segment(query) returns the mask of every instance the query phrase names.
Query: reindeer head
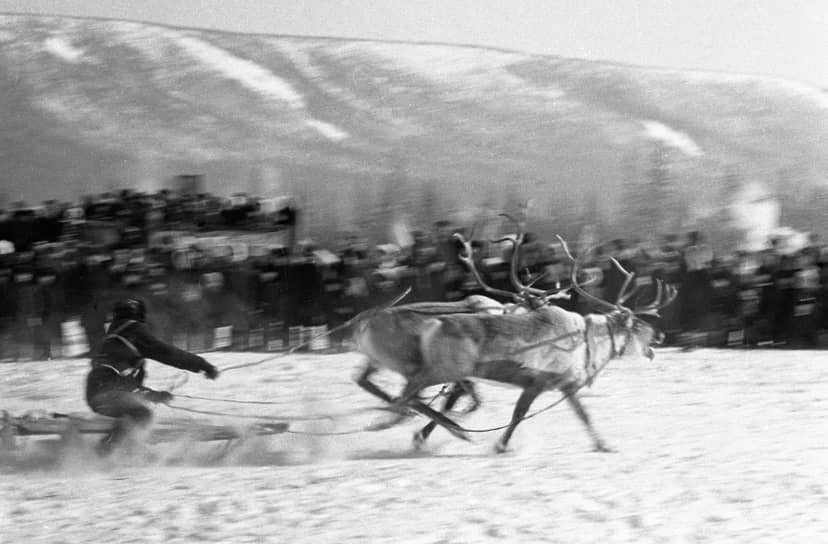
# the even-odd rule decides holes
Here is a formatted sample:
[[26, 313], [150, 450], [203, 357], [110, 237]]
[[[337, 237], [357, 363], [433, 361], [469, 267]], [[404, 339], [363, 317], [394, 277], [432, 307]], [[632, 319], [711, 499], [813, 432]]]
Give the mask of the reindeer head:
[[571, 280], [573, 289], [586, 300], [597, 306], [605, 316], [609, 334], [615, 345], [617, 334], [621, 333], [620, 347], [614, 348], [615, 355], [640, 354], [652, 360], [654, 354], [651, 345], [662, 343], [664, 334], [652, 324], [645, 320], [644, 317], [659, 318], [659, 310], [670, 304], [676, 298], [677, 290], [671, 285], [666, 285], [659, 279], [656, 283], [656, 293], [653, 300], [647, 304], [631, 308], [625, 305], [637, 291], [638, 287], [631, 287], [635, 274], [626, 271], [616, 259], [610, 259], [625, 277], [622, 287], [614, 304], [586, 292], [577, 281], [577, 262], [571, 254], [565, 241], [558, 235], [559, 241], [567, 258], [571, 261]]

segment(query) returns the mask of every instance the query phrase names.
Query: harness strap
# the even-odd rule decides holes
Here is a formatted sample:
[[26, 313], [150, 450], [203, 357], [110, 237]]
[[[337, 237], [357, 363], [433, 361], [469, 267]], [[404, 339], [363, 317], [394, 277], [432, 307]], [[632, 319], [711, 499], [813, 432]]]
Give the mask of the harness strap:
[[611, 325], [611, 318], [607, 317], [606, 324], [607, 332], [609, 336], [611, 345], [611, 350], [610, 359], [617, 358], [618, 354], [617, 348], [614, 336], [614, 331]]
[[[580, 334], [577, 330], [573, 332], [568, 332], [551, 339], [520, 348], [510, 352], [509, 355], [514, 355], [518, 354], [545, 346], [555, 344], [560, 341], [577, 336]], [[554, 349], [570, 352], [575, 350], [581, 342], [575, 342], [571, 347], [567, 348], [557, 346], [553, 346]]]
[[119, 340], [131, 350], [132, 350], [135, 355], [140, 357], [140, 352], [129, 340], [124, 337], [120, 335], [108, 335], [105, 339], [111, 338]]
[[137, 322], [133, 320], [128, 320], [120, 326], [113, 332], [107, 334], [104, 338], [104, 340], [112, 338], [119, 340], [127, 346], [135, 355], [140, 356], [140, 351], [136, 348], [134, 344], [120, 334], [123, 331], [128, 327]]
[[617, 358], [623, 356], [629, 344], [632, 334], [631, 328], [625, 327], [621, 327], [625, 333], [625, 338], [624, 343], [619, 350], [618, 348], [613, 334], [619, 330], [611, 325], [611, 320], [609, 317], [606, 322], [607, 329], [611, 342], [611, 358]]
[[134, 320], [127, 320], [120, 326], [114, 331], [110, 334], [118, 334], [124, 330], [129, 326], [137, 322]]
[[94, 366], [97, 368], [106, 368], [113, 371], [117, 374], [122, 377], [134, 377], [140, 372], [141, 368], [139, 367], [129, 367], [123, 370], [119, 370], [113, 366], [105, 363], [98, 363]]
[[[136, 322], [135, 320], [128, 320], [113, 331], [106, 334], [104, 341], [111, 339], [116, 339], [123, 343], [138, 359], [137, 364], [129, 366], [122, 370], [118, 370], [115, 366], [101, 362], [93, 362], [94, 367], [101, 367], [109, 369], [123, 377], [135, 377], [143, 368], [143, 359], [140, 352], [134, 344], [122, 335], [120, 333]], [[103, 348], [103, 342], [101, 348], [93, 360], [104, 357]]]

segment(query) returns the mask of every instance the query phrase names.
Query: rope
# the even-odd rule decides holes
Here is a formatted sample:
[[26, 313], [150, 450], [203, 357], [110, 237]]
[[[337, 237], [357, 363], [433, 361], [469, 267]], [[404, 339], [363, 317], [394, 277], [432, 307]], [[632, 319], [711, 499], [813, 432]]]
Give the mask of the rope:
[[195, 409], [167, 403], [166, 406], [172, 409], [195, 414], [228, 417], [244, 419], [251, 419], [275, 421], [293, 420], [294, 421], [312, 421], [328, 419], [333, 419], [333, 416], [283, 416], [278, 418], [269, 416], [265, 416], [244, 414], [234, 414], [225, 412], [202, 410]]
[[[586, 385], [592, 383], [613, 358], [609, 358], [596, 371], [591, 378], [574, 389], [565, 393], [557, 400], [541, 409], [522, 417], [515, 422], [510, 422], [501, 426], [478, 429], [471, 429], [458, 425], [459, 430], [469, 433], [486, 433], [506, 429], [514, 423], [519, 423], [533, 418], [555, 407], [578, 392]], [[362, 314], [358, 314], [342, 324], [328, 331], [317, 335], [285, 352], [255, 361], [223, 368], [220, 372], [225, 372], [242, 368], [256, 366], [275, 359], [288, 356], [304, 346], [308, 345], [318, 338], [332, 334], [337, 331], [350, 326]], [[193, 409], [171, 404], [166, 404], [169, 408], [186, 412], [208, 415], [249, 419], [308, 421], [328, 419], [334, 419], [330, 416], [321, 416], [305, 417], [301, 416], [276, 418]], [[181, 398], [240, 404], [272, 405], [279, 404], [271, 401], [258, 401], [201, 397], [189, 395], [176, 395]], [[337, 436], [354, 434], [365, 432], [365, 428], [346, 431], [332, 432], [299, 431], [287, 430], [284, 432], [292, 434], [316, 436]], [[574, 336], [579, 333], [566, 333], [555, 338], [536, 345], [528, 346], [518, 350], [520, 352], [538, 348], [544, 345], [549, 345]], [[411, 286], [400, 295], [382, 307], [374, 308], [374, 314], [382, 309], [389, 308], [395, 305], [410, 293]], [[437, 398], [444, 395], [450, 384], [445, 384], [442, 389], [429, 400], [427, 405], [431, 405]], [[183, 379], [173, 385], [170, 390], [188, 382], [186, 373]], [[563, 351], [573, 351], [577, 345], [568, 349], [552, 346]], [[610, 330], [610, 336], [614, 343], [612, 332]]]
[[[301, 421], [312, 421], [326, 419], [334, 419], [330, 416], [318, 416], [310, 417], [292, 416], [280, 418], [234, 414], [212, 411], [198, 410], [170, 404], [165, 404], [168, 408], [185, 412], [200, 414], [204, 415], [223, 416], [239, 418], [284, 422], [284, 420]], [[287, 428], [282, 432], [289, 434], [313, 436], [340, 436], [358, 434], [366, 431], [365, 428], [354, 429], [346, 431], [299, 431]]]
[[[206, 415], [240, 418], [245, 419], [254, 419], [276, 421], [312, 421], [328, 419], [335, 419], [331, 416], [285, 416], [278, 418], [263, 416], [257, 416], [241, 414], [235, 414], [224, 412], [193, 409], [167, 403], [168, 408], [185, 412]], [[339, 436], [356, 434], [365, 432], [367, 428], [361, 428], [345, 431], [298, 431], [290, 429], [285, 430], [284, 432], [290, 434], [314, 436]], [[180, 397], [198, 400], [208, 400], [233, 403], [246, 404], [277, 404], [273, 402], [263, 401], [246, 401], [230, 399], [212, 399], [204, 397], [185, 395], [177, 395]], [[444, 395], [450, 385], [447, 384], [426, 403], [430, 405], [438, 398]]]
[[311, 431], [297, 431], [289, 429], [283, 432], [289, 434], [301, 435], [318, 436], [338, 436], [358, 434], [366, 431], [363, 428], [346, 431], [317, 432]]
[[350, 325], [353, 319], [352, 319], [332, 329], [320, 334], [315, 335], [308, 340], [297, 345], [284, 352], [261, 359], [256, 361], [234, 365], [219, 370], [222, 373], [248, 367], [257, 366], [269, 361], [289, 356], [298, 350], [308, 345], [319, 338], [329, 335]]
[[[186, 412], [208, 415], [253, 419], [261, 419], [281, 421], [287, 420], [300, 421], [310, 421], [326, 419], [334, 419], [330, 416], [298, 417], [287, 417], [277, 418], [228, 413], [193, 409], [170, 404], [166, 404], [169, 408]], [[340, 436], [358, 434], [366, 431], [365, 427], [346, 431], [299, 431], [288, 429], [284, 433], [299, 435], [316, 436]], [[587, 384], [585, 382], [573, 390], [563, 394], [559, 399], [541, 409], [520, 418], [516, 424], [533, 418], [555, 407], [582, 389]], [[508, 428], [514, 422], [510, 422], [506, 424], [489, 428], [471, 429], [458, 425], [459, 430], [468, 433], [483, 433], [492, 432]], [[605, 363], [598, 368], [592, 378], [592, 382], [612, 360], [608, 359]], [[428, 402], [429, 406], [438, 397], [443, 395], [448, 385], [446, 385]], [[240, 402], [238, 401], [227, 400], [231, 402]], [[252, 403], [257, 401], [249, 401]]]
[[[236, 404], [257, 405], [267, 405], [271, 406], [284, 404], [284, 401], [269, 401], [247, 400], [227, 398], [206, 397], [200, 396], [181, 394], [179, 394], [174, 397], [195, 400]], [[426, 403], [430, 405], [438, 398], [444, 395], [450, 384], [446, 384]], [[171, 393], [172, 389], [169, 390]]]
[[[266, 357], [256, 361], [230, 366], [220, 370], [222, 372], [248, 367], [256, 366], [275, 359], [285, 357], [319, 338], [330, 335], [351, 325], [362, 314], [358, 314], [339, 326], [320, 334], [315, 335], [308, 340], [295, 346], [286, 352]], [[235, 399], [202, 397], [193, 395], [177, 394], [177, 398], [239, 404], [264, 405], [275, 405], [280, 403], [269, 401], [259, 401]], [[171, 408], [182, 411], [206, 415], [255, 419], [266, 419], [259, 416], [241, 415], [215, 411], [198, 410], [176, 405], [166, 404]], [[393, 306], [410, 294], [412, 288], [408, 287], [405, 291], [383, 306], [375, 308], [374, 313]], [[187, 383], [189, 376], [185, 371], [167, 390], [171, 392]], [[317, 416], [312, 418], [294, 417], [286, 417], [281, 419], [291, 419], [295, 421], [310, 420], [331, 419], [331, 416]], [[434, 401], [445, 389], [436, 395], [430, 402]]]
[[284, 403], [277, 401], [265, 401], [245, 400], [241, 400], [225, 398], [217, 398], [205, 397], [181, 394], [177, 394], [175, 398], [183, 398], [195, 400], [240, 404], [265, 405], [278, 405]]
[[[598, 368], [589, 381], [583, 383], [573, 390], [562, 394], [560, 398], [547, 406], [528, 415], [522, 417], [514, 423], [519, 423], [532, 418], [555, 407], [565, 400], [573, 396], [589, 383], [595, 380], [612, 359], [608, 359], [605, 363]], [[469, 433], [483, 433], [496, 431], [505, 429], [512, 425], [511, 421], [507, 424], [496, 427], [477, 429], [471, 429], [458, 425], [459, 430]]]

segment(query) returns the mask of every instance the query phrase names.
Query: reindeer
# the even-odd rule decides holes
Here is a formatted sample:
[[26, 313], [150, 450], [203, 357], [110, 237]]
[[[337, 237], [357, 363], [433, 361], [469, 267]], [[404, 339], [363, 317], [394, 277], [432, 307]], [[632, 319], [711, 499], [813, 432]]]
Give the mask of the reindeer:
[[[492, 298], [481, 295], [472, 295], [458, 302], [424, 302], [388, 307], [377, 311], [369, 310], [359, 315], [354, 321], [352, 341], [358, 351], [368, 358], [356, 381], [360, 386], [391, 405], [391, 410], [397, 412], [397, 417], [375, 429], [386, 428], [401, 422], [409, 415], [405, 408], [407, 406], [425, 415], [440, 424], [457, 437], [467, 439], [457, 424], [432, 409], [410, 394], [403, 402], [394, 399], [370, 381], [370, 377], [382, 367], [404, 376], [416, 371], [417, 366], [422, 365], [419, 336], [424, 323], [438, 315], [474, 313], [501, 314], [522, 311], [522, 307], [515, 303], [504, 304]], [[477, 409], [481, 401], [472, 382], [465, 379], [458, 379], [449, 390], [443, 408], [444, 412], [450, 410], [463, 395], [470, 395], [473, 404], [464, 411], [469, 413]], [[489, 293], [504, 295], [519, 301], [514, 293], [490, 288]]]
[[[467, 314], [438, 315], [426, 320], [418, 330], [419, 352], [411, 349], [408, 365], [393, 367], [408, 381], [401, 396], [393, 402], [399, 405], [409, 403], [424, 387], [476, 378], [514, 385], [522, 389], [509, 425], [495, 445], [496, 452], [507, 451], [510, 438], [535, 399], [544, 391], [559, 389], [587, 429], [596, 451], [612, 451], [593, 427], [588, 415], [576, 394], [584, 385], [591, 385], [598, 371], [611, 360], [633, 355], [654, 356], [650, 345], [661, 341], [663, 335], [640, 317], [644, 315], [658, 316], [658, 310], [672, 302], [678, 292], [672, 287], [658, 283], [656, 295], [651, 303], [637, 308], [628, 308], [625, 304], [637, 290], [630, 288], [633, 278], [617, 261], [613, 262], [626, 277], [615, 303], [596, 298], [584, 290], [577, 280], [577, 264], [564, 240], [558, 239], [571, 265], [570, 282], [577, 293], [600, 308], [603, 313], [582, 315], [548, 304], [550, 298], [545, 292], [520, 284], [522, 292], [532, 297], [535, 307], [528, 313], [507, 315]], [[473, 270], [469, 243], [457, 233], [465, 251], [461, 258]], [[422, 446], [430, 431], [428, 426], [414, 435], [415, 446]], [[515, 249], [522, 241], [523, 230], [521, 226]], [[438, 423], [452, 430], [446, 423], [432, 418]]]
[[[515, 292], [494, 288], [485, 283], [471, 259], [471, 246], [458, 235], [468, 256], [463, 260], [484, 292], [512, 301], [505, 304], [484, 295], [472, 295], [459, 302], [424, 302], [397, 306], [391, 305], [380, 310], [369, 310], [359, 315], [354, 321], [352, 341], [358, 351], [367, 356], [368, 360], [356, 381], [365, 390], [390, 404], [390, 409], [398, 413], [396, 418], [372, 429], [386, 428], [401, 422], [410, 414], [406, 408], [411, 408], [433, 420], [419, 433], [426, 438], [438, 423], [454, 435], [463, 439], [469, 439], [457, 424], [420, 401], [416, 395], [426, 386], [416, 387], [409, 381], [399, 398], [393, 398], [370, 381], [370, 377], [380, 368], [389, 369], [405, 377], [415, 375], [423, 365], [420, 346], [422, 327], [428, 320], [440, 315], [467, 314], [490, 314], [495, 315], [523, 313], [538, 298], [548, 301], [559, 298], [569, 298], [569, 293], [559, 287], [545, 291], [520, 283], [517, 271], [519, 256], [519, 248], [523, 236], [522, 231], [518, 240], [503, 239], [494, 242], [509, 241], [515, 244], [510, 267], [510, 278], [519, 291]], [[470, 413], [479, 407], [480, 401], [472, 382], [466, 379], [457, 379], [453, 384], [446, 397], [443, 408], [444, 413], [451, 410], [459, 399], [466, 394], [472, 397], [472, 405], [462, 413]]]

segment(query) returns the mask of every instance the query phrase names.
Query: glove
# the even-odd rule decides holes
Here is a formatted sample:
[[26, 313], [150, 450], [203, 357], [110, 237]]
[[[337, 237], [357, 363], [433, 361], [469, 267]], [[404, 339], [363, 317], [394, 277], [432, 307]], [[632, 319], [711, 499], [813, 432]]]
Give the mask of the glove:
[[145, 398], [149, 401], [155, 403], [167, 404], [173, 400], [174, 396], [170, 392], [166, 391], [147, 391], [145, 394]]
[[203, 367], [201, 371], [205, 376], [207, 378], [211, 380], [215, 380], [219, 375], [219, 371], [216, 367], [205, 361]]

